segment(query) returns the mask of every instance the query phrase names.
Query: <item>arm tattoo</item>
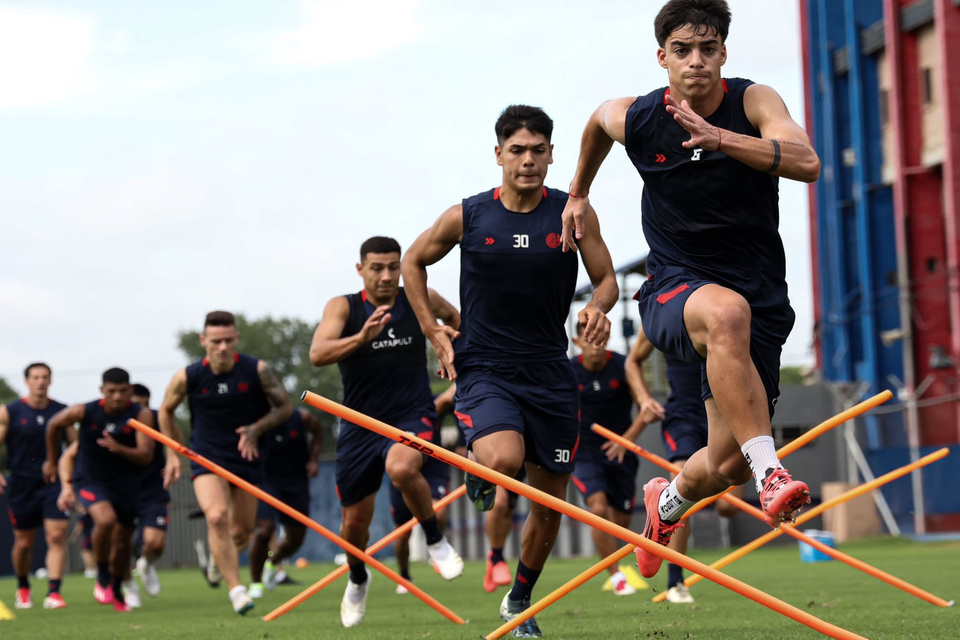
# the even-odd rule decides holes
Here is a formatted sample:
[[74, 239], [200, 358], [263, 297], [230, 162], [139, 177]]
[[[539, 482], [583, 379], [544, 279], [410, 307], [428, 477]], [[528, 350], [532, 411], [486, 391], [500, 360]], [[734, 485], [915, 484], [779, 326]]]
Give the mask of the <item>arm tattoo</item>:
[[780, 164], [781, 154], [780, 145], [779, 141], [775, 139], [771, 139], [774, 154], [772, 162], [770, 166], [766, 171], [768, 173], [772, 173], [777, 170]]

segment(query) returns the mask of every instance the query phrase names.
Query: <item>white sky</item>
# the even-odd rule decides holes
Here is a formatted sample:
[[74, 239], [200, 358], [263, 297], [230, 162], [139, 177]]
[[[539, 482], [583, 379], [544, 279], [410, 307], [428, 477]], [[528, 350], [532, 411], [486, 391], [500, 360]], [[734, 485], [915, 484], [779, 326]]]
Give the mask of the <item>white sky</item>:
[[[148, 3], [103, 0], [0, 2], [0, 375], [22, 392], [22, 366], [33, 360], [46, 360], [54, 368], [53, 396], [70, 403], [96, 398], [101, 370], [121, 365], [159, 394], [184, 359], [176, 348], [176, 331], [198, 328], [206, 311], [221, 307], [249, 315], [295, 316], [316, 322], [328, 298], [361, 288], [354, 269], [359, 244], [370, 235], [392, 235], [406, 246], [450, 204], [499, 184], [492, 127], [502, 107], [515, 102], [542, 106], [555, 121], [555, 160], [546, 183], [562, 189], [570, 182], [586, 118], [606, 98], [647, 93], [667, 82], [656, 60], [652, 23], [661, 1], [448, 2], [443, 0], [287, 0], [248, 2], [170, 0]], [[725, 75], [746, 77], [776, 87], [799, 123], [804, 118], [797, 2], [730, 0], [733, 16]], [[791, 297], [799, 319], [784, 352], [784, 364], [811, 363], [812, 304], [806, 186], [781, 180], [781, 231], [786, 246]], [[638, 210], [641, 182], [623, 150], [614, 148], [591, 192], [615, 266], [645, 254]], [[430, 271], [430, 285], [457, 303], [457, 251]], [[618, 326], [623, 309], [610, 314]]]

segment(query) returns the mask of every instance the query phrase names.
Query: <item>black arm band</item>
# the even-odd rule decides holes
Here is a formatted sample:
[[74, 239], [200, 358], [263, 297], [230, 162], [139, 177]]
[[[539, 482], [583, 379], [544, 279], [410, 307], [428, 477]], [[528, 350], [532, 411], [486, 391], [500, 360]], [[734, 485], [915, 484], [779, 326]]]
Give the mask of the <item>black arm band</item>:
[[772, 173], [777, 170], [780, 164], [781, 156], [780, 143], [775, 139], [771, 139], [773, 147], [774, 156], [772, 162], [770, 166], [766, 171], [768, 173]]

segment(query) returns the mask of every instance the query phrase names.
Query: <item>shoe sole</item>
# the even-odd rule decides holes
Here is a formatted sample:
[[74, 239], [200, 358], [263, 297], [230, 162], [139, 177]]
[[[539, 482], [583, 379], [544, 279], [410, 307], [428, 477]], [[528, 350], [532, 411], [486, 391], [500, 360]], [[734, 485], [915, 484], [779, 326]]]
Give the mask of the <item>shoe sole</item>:
[[[637, 547], [636, 552], [637, 565], [640, 573], [644, 578], [653, 578], [659, 570], [662, 564], [662, 558], [646, 551], [641, 547]], [[661, 482], [655, 483], [660, 487], [655, 496], [651, 496], [652, 505], [648, 503], [647, 495], [648, 487], [655, 490], [654, 484], [655, 480], [652, 480], [643, 486], [645, 508], [647, 512], [647, 518], [642, 535], [653, 543], [654, 541], [647, 534], [648, 529], [647, 525], [651, 523], [651, 519], [654, 515], [658, 507], [659, 497], [666, 485]], [[650, 528], [652, 534], [652, 525]], [[653, 558], [653, 562], [649, 561]]]

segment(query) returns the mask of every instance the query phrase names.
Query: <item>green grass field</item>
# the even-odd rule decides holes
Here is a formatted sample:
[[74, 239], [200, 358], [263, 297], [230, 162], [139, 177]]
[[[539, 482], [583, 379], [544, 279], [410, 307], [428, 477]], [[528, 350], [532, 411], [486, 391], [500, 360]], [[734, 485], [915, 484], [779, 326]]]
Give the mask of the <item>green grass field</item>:
[[[476, 638], [489, 633], [502, 624], [496, 612], [504, 590], [488, 595], [481, 590], [482, 565], [469, 562], [463, 578], [446, 584], [422, 563], [413, 567], [416, 583], [467, 620], [467, 626], [454, 625], [410, 595], [395, 596], [393, 583], [375, 574], [365, 620], [359, 628], [342, 629], [339, 619], [339, 604], [345, 578], [277, 621], [266, 623], [259, 618], [299, 592], [297, 587], [282, 586], [259, 601], [253, 615], [241, 617], [232, 612], [224, 589], [209, 589], [197, 569], [162, 572], [163, 594], [156, 600], [144, 597], [144, 608], [129, 614], [119, 614], [92, 601], [92, 580], [68, 575], [63, 591], [70, 607], [55, 612], [39, 609], [46, 583], [33, 579], [35, 609], [15, 612], [17, 620], [0, 621], [0, 637], [36, 640], [69, 638], [110, 639], [182, 638], [186, 639], [349, 638], [361, 640]], [[820, 634], [705, 580], [694, 587], [695, 605], [651, 604], [653, 589], [623, 598], [601, 590], [603, 578], [598, 577], [537, 616], [545, 637], [557, 640], [630, 638], [649, 639], [770, 639], [817, 638]], [[939, 608], [837, 562], [802, 564], [795, 544], [756, 551], [728, 568], [730, 574], [836, 625], [873, 639], [921, 639], [960, 638], [960, 610]], [[841, 545], [844, 551], [949, 601], [960, 596], [960, 542], [916, 543], [905, 540], [882, 539]], [[549, 562], [533, 596], [543, 596], [593, 563], [589, 559]], [[314, 565], [290, 574], [307, 585], [331, 571], [333, 565]], [[16, 582], [9, 579], [0, 581], [1, 600], [11, 609]], [[694, 553], [703, 562], [718, 558], [719, 552]], [[651, 583], [659, 590], [665, 579], [665, 568]]]

